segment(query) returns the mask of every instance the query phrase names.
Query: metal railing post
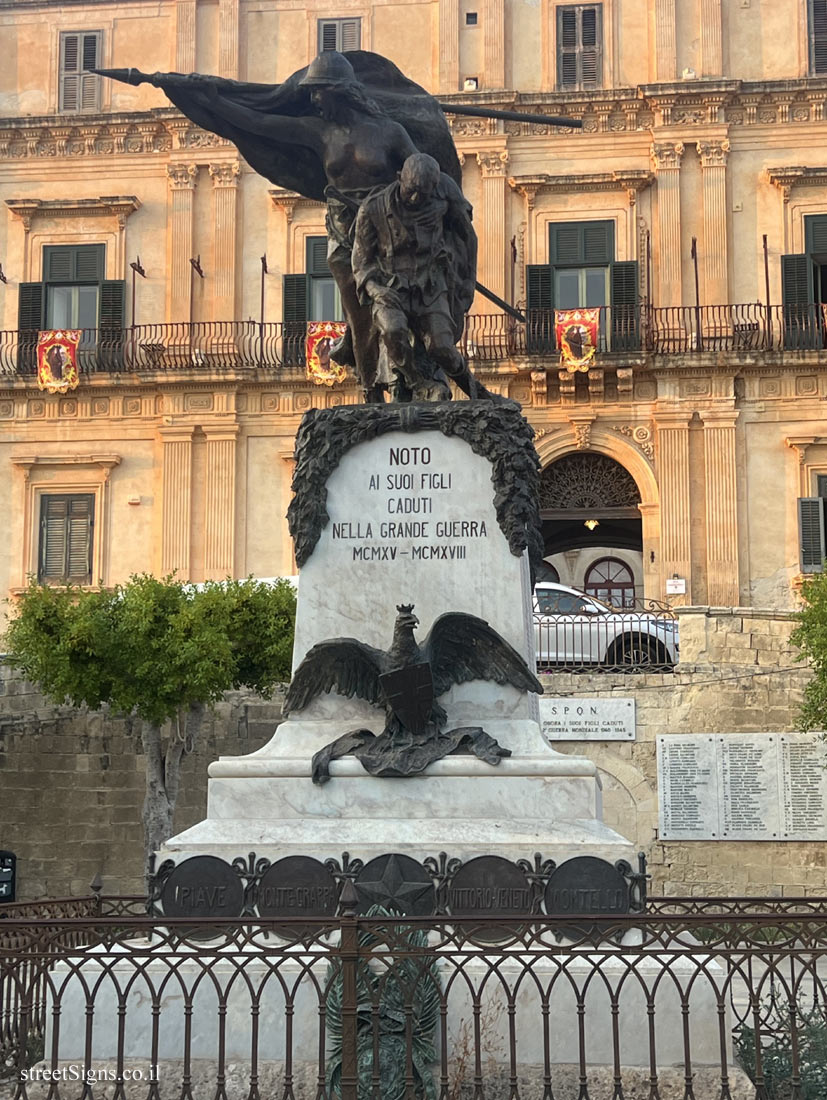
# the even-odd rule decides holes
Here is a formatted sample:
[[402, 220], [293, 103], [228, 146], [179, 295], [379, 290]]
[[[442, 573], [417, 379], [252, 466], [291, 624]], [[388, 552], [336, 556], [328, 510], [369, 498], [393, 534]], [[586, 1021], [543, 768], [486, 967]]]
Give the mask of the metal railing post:
[[340, 923], [340, 953], [342, 980], [342, 1005], [341, 1009], [342, 1047], [341, 1100], [358, 1100], [358, 1064], [357, 1041], [358, 1009], [357, 978], [358, 956], [358, 919], [355, 911], [359, 899], [352, 881], [346, 878], [339, 901], [342, 907]]

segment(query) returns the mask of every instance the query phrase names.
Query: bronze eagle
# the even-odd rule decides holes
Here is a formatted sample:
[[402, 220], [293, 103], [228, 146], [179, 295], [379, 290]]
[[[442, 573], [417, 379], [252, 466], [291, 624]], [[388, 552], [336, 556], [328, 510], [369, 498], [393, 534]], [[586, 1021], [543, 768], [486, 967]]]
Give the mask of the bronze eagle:
[[446, 732], [447, 714], [437, 700], [456, 684], [474, 680], [486, 680], [541, 694], [544, 689], [519, 653], [483, 619], [461, 612], [449, 612], [437, 618], [421, 646], [413, 635], [419, 623], [411, 605], [398, 605], [392, 643], [387, 652], [352, 638], [327, 639], [311, 648], [296, 670], [284, 704], [285, 715], [303, 709], [319, 694], [334, 690], [348, 697], [356, 696], [384, 708], [387, 716], [383, 733], [376, 737], [368, 730], [351, 730], [314, 756], [313, 779], [321, 784], [329, 778], [328, 763], [345, 754], [355, 754], [371, 774], [385, 776], [419, 775], [430, 763], [460, 748], [467, 748], [491, 764], [511, 753], [478, 727], [463, 727]]

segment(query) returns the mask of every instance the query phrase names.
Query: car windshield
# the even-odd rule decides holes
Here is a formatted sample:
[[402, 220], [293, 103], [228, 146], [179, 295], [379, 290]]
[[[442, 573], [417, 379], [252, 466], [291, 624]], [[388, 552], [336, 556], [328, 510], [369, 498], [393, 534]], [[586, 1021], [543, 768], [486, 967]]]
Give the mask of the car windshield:
[[594, 597], [553, 589], [536, 589], [537, 610], [542, 614], [579, 614], [594, 608], [598, 609], [601, 613], [614, 613], [615, 610]]

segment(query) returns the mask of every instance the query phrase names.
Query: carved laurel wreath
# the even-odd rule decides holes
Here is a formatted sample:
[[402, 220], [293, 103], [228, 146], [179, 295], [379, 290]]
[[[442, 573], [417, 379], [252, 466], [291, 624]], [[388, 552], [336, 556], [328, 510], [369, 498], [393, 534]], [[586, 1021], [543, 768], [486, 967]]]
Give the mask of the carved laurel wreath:
[[539, 461], [533, 443], [534, 433], [515, 402], [496, 404], [481, 401], [450, 403], [344, 406], [321, 410], [312, 409], [305, 414], [297, 435], [295, 454], [296, 462], [292, 485], [294, 495], [286, 515], [295, 546], [296, 561], [300, 569], [310, 557], [329, 518], [326, 508], [328, 479], [349, 448], [393, 431], [414, 432], [432, 429], [465, 440], [474, 452], [491, 461], [496, 516], [513, 555], [518, 556], [528, 549], [533, 585], [535, 566], [544, 557], [538, 505]]

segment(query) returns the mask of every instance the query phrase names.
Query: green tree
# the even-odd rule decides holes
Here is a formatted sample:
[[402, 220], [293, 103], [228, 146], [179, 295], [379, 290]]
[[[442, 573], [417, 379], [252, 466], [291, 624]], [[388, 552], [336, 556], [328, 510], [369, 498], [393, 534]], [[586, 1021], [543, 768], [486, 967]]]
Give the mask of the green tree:
[[827, 573], [816, 574], [802, 585], [801, 594], [805, 607], [797, 614], [798, 625], [791, 635], [791, 642], [800, 649], [799, 660], [808, 660], [814, 674], [805, 687], [804, 701], [798, 713], [798, 726], [803, 731], [827, 729]]
[[106, 704], [113, 712], [139, 718], [145, 761], [146, 792], [142, 815], [146, 860], [172, 835], [183, 758], [196, 744], [206, 710], [228, 690], [246, 686], [269, 698], [277, 684], [289, 680], [295, 613], [295, 591], [286, 579], [271, 585], [253, 580], [209, 582], [197, 589], [169, 577], [159, 580], [144, 573], [111, 590], [87, 591], [71, 587], [51, 587], [33, 582], [20, 599], [4, 639], [10, 662], [52, 701], [97, 709]]

